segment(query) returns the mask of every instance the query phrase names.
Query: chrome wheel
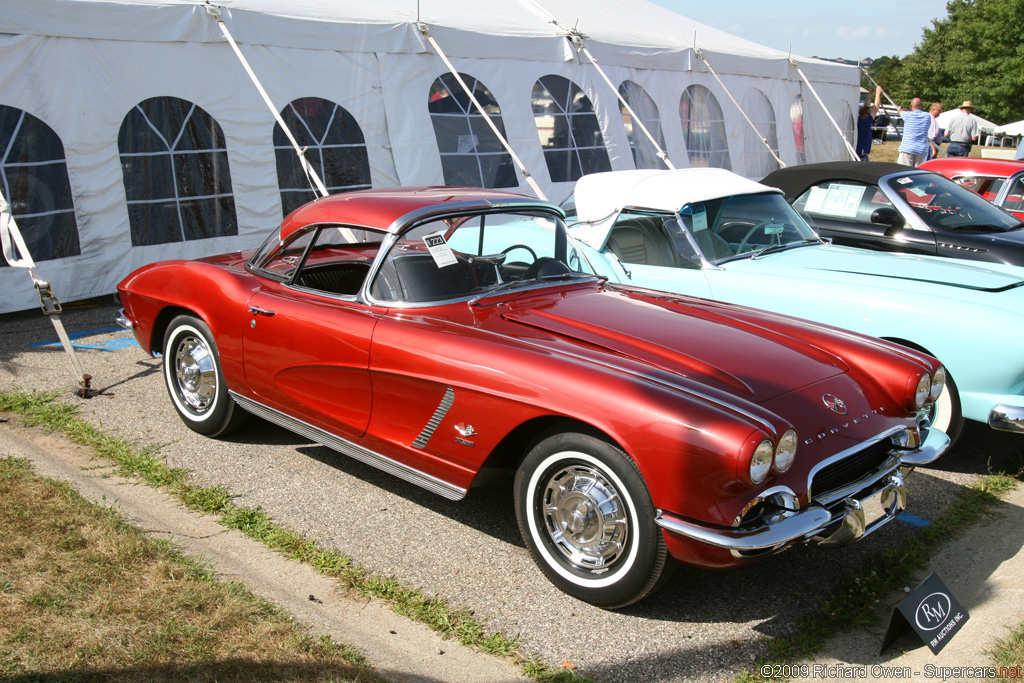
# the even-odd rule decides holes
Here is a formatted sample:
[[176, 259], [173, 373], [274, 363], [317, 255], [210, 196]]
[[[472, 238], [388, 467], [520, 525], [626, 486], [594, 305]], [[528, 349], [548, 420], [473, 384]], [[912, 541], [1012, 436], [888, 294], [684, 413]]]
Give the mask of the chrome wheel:
[[216, 365], [209, 349], [202, 339], [194, 336], [185, 336], [180, 339], [174, 354], [173, 360], [177, 389], [183, 403], [197, 413], [206, 413], [215, 402], [218, 385]]
[[621, 496], [612, 483], [598, 469], [583, 465], [574, 465], [555, 471], [543, 487], [543, 514], [544, 526], [553, 545], [570, 564], [582, 570], [593, 570], [612, 565], [622, 554], [629, 540], [629, 521]]
[[230, 395], [220, 365], [218, 347], [209, 326], [201, 320], [192, 316], [182, 315], [173, 319], [167, 328], [163, 346], [165, 383], [173, 405], [184, 423], [194, 431], [209, 436], [220, 436], [234, 430], [242, 424], [245, 414]]
[[654, 523], [655, 509], [639, 468], [627, 454], [596, 431], [573, 425], [585, 431], [561, 431], [556, 428], [541, 436], [524, 458], [515, 476], [514, 495], [517, 522], [528, 551], [546, 576], [559, 589], [589, 603], [606, 608], [619, 608], [633, 603], [656, 591], [671, 574], [676, 564], [669, 556], [661, 533]]

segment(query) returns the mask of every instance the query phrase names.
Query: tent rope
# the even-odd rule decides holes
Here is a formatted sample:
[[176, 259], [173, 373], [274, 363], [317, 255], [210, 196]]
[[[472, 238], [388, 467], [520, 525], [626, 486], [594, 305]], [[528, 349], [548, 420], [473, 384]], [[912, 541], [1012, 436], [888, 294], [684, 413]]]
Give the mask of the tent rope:
[[614, 85], [585, 45], [584, 40], [584, 34], [575, 29], [568, 29], [568, 36], [576, 48], [578, 53], [585, 55], [598, 73], [616, 96], [621, 104], [629, 114], [634, 124], [637, 125], [654, 147], [657, 155], [670, 170], [676, 170], [667, 153], [659, 144], [640, 118], [632, 108], [621, 92]]
[[798, 62], [794, 59], [789, 60], [804, 82], [810, 90], [833, 126], [839, 134], [854, 161], [859, 161], [860, 158], [856, 151], [844, 134], [841, 128], [832, 116], [809, 80], [800, 68]]
[[228, 42], [275, 119], [288, 139], [298, 156], [301, 167], [307, 178], [320, 194], [325, 197], [329, 195], [328, 190], [305, 156], [306, 148], [300, 146], [283, 119], [253, 70], [245, 58], [233, 37], [222, 19], [219, 8], [211, 4], [206, 0], [205, 5], [206, 12], [214, 17], [222, 33]]
[[721, 79], [708, 60], [704, 57], [703, 52], [695, 43], [693, 49], [695, 54], [705, 65], [743, 117], [750, 126], [774, 159], [782, 168], [786, 168], [787, 166], [772, 147], [766, 137], [760, 132], [755, 124], [748, 116]]
[[40, 278], [35, 271], [36, 265], [12, 214], [10, 205], [0, 192], [0, 244], [4, 256], [9, 266], [26, 269], [37, 292], [43, 312], [51, 321], [69, 360], [76, 378], [80, 386], [79, 395], [84, 398], [90, 397], [92, 375], [85, 373], [76, 355], [75, 350], [60, 318], [62, 308], [60, 302], [53, 293], [49, 282]]
[[429, 32], [428, 26], [422, 22], [418, 22], [417, 25], [421, 33], [430, 44], [468, 97], [478, 112], [491, 129], [518, 168], [522, 176], [533, 190], [538, 198], [548, 202], [548, 198], [533, 178], [529, 170], [515, 152], [506, 138], [499, 130], [490, 117], [437, 42]]

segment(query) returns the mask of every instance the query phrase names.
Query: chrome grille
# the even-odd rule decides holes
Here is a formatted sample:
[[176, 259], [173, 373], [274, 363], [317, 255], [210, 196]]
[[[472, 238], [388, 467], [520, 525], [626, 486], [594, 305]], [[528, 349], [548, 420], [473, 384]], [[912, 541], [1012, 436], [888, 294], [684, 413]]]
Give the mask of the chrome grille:
[[813, 500], [828, 497], [829, 493], [853, 484], [879, 468], [889, 459], [893, 443], [888, 439], [883, 439], [863, 449], [855, 452], [846, 457], [827, 465], [814, 474], [811, 484], [811, 492]]

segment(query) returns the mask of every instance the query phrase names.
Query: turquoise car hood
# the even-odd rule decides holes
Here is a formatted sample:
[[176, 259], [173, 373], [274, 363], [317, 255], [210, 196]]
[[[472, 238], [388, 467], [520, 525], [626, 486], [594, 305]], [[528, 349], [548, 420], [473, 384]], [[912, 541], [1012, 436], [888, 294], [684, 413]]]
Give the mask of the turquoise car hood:
[[[907, 291], [922, 288], [932, 289], [936, 285], [980, 291], [997, 292], [1024, 286], [1024, 269], [980, 264], [964, 260], [869, 251], [828, 244], [799, 247], [755, 257], [737, 260], [722, 264], [727, 270], [766, 274], [771, 273], [796, 275], [799, 270], [812, 277], [816, 273], [829, 282], [863, 283], [863, 276], [892, 279], [891, 286]], [[875, 280], [874, 285], [881, 287], [886, 286], [885, 280]]]

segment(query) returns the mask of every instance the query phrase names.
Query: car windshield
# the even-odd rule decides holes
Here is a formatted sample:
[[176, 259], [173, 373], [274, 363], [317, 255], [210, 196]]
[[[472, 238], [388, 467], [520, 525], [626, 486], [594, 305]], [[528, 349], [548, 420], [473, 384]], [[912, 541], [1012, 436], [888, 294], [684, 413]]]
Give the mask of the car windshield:
[[[734, 258], [756, 255], [768, 249], [784, 248], [818, 242], [819, 238], [813, 230], [785, 200], [781, 193], [757, 194], [731, 196], [686, 205], [676, 215], [696, 245], [708, 261], [715, 263]], [[692, 242], [677, 226], [673, 237], [681, 254], [687, 257], [687, 251], [692, 252]]]
[[890, 176], [882, 180], [887, 187], [901, 197], [928, 226], [939, 231], [1005, 231], [1021, 227], [1021, 220], [993, 205], [977, 194], [936, 173], [908, 173]]
[[561, 278], [592, 275], [593, 271], [569, 238], [563, 220], [549, 213], [504, 211], [453, 216], [423, 222], [403, 232], [394, 243], [382, 261], [370, 291], [374, 299], [386, 302], [433, 302], [471, 297], [478, 298], [496, 290]]

